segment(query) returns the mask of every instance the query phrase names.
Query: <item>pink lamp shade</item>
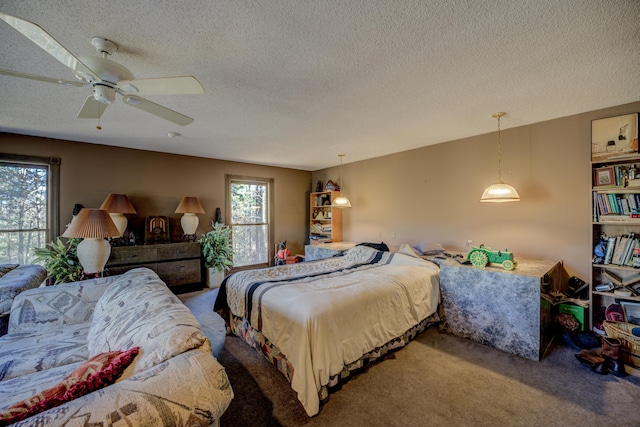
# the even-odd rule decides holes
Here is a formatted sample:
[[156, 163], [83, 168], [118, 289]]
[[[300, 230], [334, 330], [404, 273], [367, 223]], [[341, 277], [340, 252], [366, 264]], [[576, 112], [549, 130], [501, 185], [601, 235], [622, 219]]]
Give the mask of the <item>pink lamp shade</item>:
[[185, 236], [195, 235], [199, 222], [198, 217], [194, 214], [200, 214], [205, 213], [204, 209], [197, 198], [197, 197], [184, 196], [174, 213], [184, 213], [181, 219], [181, 225]]
[[82, 238], [84, 240], [78, 244], [77, 250], [78, 258], [86, 274], [93, 274], [102, 272], [111, 252], [111, 245], [104, 239], [108, 237], [120, 237], [120, 233], [106, 210], [83, 208], [62, 235], [62, 237], [73, 238]]
[[126, 194], [118, 194], [110, 193], [99, 208], [108, 211], [119, 232], [121, 237], [123, 235], [127, 227], [128, 221], [124, 214], [133, 214], [137, 213], [135, 209]]

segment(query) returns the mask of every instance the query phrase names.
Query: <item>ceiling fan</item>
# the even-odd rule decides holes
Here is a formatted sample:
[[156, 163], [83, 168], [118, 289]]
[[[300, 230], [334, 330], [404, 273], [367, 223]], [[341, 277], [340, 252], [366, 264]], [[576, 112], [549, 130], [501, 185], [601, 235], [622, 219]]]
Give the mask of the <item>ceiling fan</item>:
[[76, 57], [38, 25], [26, 20], [0, 12], [0, 18], [25, 36], [56, 59], [72, 70], [78, 81], [65, 80], [8, 70], [0, 69], [0, 74], [34, 80], [73, 86], [91, 85], [94, 93], [88, 96], [78, 114], [77, 118], [99, 119], [109, 105], [116, 101], [116, 93], [120, 93], [123, 103], [182, 126], [192, 123], [194, 119], [143, 98], [138, 95], [200, 94], [204, 93], [204, 89], [197, 79], [191, 76], [141, 79], [135, 79], [133, 73], [123, 66], [107, 58], [118, 49], [113, 41], [98, 37], [91, 38], [91, 42], [101, 56]]

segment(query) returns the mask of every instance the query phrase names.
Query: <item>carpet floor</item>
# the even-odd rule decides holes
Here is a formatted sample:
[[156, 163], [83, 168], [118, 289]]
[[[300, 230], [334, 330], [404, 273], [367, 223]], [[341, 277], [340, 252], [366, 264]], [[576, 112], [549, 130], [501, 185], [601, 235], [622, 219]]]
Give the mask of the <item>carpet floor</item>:
[[455, 336], [439, 332], [437, 327], [430, 328], [405, 347], [388, 355], [384, 360], [371, 366], [335, 391], [316, 417], [309, 418], [285, 378], [262, 356], [234, 336], [224, 336], [224, 322], [211, 310], [218, 290], [208, 290], [180, 296], [214, 339], [214, 353], [227, 372], [236, 397], [220, 420], [223, 427], [250, 426], [463, 426], [609, 426], [640, 426], [640, 370], [627, 368], [630, 373], [626, 378], [597, 374], [580, 364], [574, 357], [575, 352], [558, 339], [540, 362], [525, 359]]

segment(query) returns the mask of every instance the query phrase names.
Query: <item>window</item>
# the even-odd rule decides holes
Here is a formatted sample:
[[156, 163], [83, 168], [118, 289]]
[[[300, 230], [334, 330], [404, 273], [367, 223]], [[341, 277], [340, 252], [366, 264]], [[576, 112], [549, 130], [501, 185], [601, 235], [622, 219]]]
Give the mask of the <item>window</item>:
[[24, 264], [32, 262], [33, 248], [38, 247], [43, 247], [58, 234], [58, 205], [59, 171], [60, 159], [0, 154], [0, 263], [15, 263]]
[[226, 180], [227, 198], [227, 223], [231, 226], [232, 242], [234, 253], [233, 261], [235, 268], [261, 267], [268, 266], [273, 255], [272, 210], [272, 179], [246, 177], [227, 175]]

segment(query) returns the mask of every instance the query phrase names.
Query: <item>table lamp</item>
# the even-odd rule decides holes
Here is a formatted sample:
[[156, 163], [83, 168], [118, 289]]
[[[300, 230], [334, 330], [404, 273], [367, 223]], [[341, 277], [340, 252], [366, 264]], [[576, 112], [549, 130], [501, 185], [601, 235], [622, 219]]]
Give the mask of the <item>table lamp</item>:
[[110, 193], [99, 208], [107, 211], [111, 217], [122, 237], [126, 230], [128, 221], [124, 214], [136, 214], [136, 211], [126, 194], [118, 194]]
[[62, 235], [62, 237], [73, 238], [82, 238], [83, 240], [78, 244], [77, 253], [79, 261], [86, 275], [100, 273], [103, 271], [111, 252], [111, 245], [104, 239], [110, 237], [119, 237], [119, 231], [106, 210], [83, 208]]
[[183, 213], [181, 220], [181, 224], [185, 238], [188, 239], [194, 237], [199, 223], [199, 219], [195, 214], [203, 214], [205, 212], [197, 197], [193, 197], [184, 196], [174, 213]]

